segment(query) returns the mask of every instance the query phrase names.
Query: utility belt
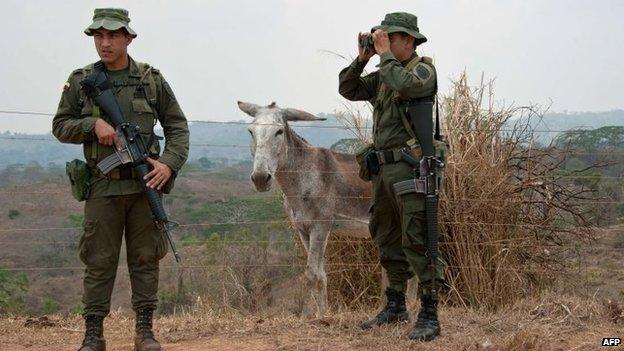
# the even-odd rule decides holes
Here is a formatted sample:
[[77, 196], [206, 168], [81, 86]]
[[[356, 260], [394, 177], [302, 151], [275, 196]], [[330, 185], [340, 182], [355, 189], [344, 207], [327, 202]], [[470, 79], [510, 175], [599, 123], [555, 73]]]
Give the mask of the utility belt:
[[382, 165], [392, 164], [405, 161], [405, 153], [415, 159], [420, 159], [422, 156], [422, 151], [419, 145], [416, 144], [411, 147], [405, 147], [393, 149], [375, 150], [372, 144], [363, 147], [358, 151], [356, 153], [356, 160], [359, 165], [359, 177], [366, 181], [370, 181], [373, 175], [378, 174]]
[[377, 162], [379, 165], [390, 164], [406, 161], [404, 159], [403, 153], [407, 153], [412, 155], [414, 157], [418, 158], [422, 157], [422, 152], [421, 147], [417, 146], [412, 148], [405, 147], [396, 149], [376, 150], [373, 151], [373, 157], [377, 157]]

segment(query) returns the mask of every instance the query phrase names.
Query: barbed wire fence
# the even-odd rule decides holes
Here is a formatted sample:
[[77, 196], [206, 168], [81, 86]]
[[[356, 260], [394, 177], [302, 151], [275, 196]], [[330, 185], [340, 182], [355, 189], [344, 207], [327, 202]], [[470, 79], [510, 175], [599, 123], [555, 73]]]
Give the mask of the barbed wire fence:
[[[13, 227], [0, 224], [0, 244], [4, 250], [19, 250], [19, 246], [76, 246], [83, 227]], [[221, 247], [221, 263], [188, 264], [174, 265], [167, 263], [161, 265], [160, 269], [181, 271], [188, 270], [202, 271], [218, 269], [267, 267], [297, 269], [305, 268], [305, 256], [298, 254], [280, 256], [287, 263], [264, 262], [260, 264], [228, 262], [227, 254], [223, 247], [230, 245], [269, 245], [292, 244], [296, 239], [287, 240], [269, 239], [230, 240], [226, 237], [211, 241]], [[224, 226], [275, 225], [290, 225], [289, 221], [283, 219], [252, 221], [219, 221], [190, 223], [182, 223], [177, 227], [178, 234], [191, 232], [193, 229]], [[39, 266], [16, 265], [3, 267], [5, 271], [24, 272], [73, 272], [83, 270], [84, 266]], [[19, 190], [0, 190], [0, 201], [15, 201], [17, 196], [43, 196], [69, 194], [69, 189], [33, 191], [25, 191]], [[503, 245], [509, 249], [533, 244], [523, 243], [523, 238], [511, 238], [503, 241], [459, 242], [455, 241], [441, 242], [442, 248], [455, 244], [472, 245], [482, 247]], [[540, 224], [469, 222], [444, 221], [440, 224], [482, 227], [495, 226], [552, 229], [551, 227]], [[302, 197], [323, 199], [336, 198], [367, 200], [372, 198], [355, 194], [351, 196], [313, 196], [298, 194], [243, 195], [247, 198], [259, 198]], [[467, 269], [479, 269], [515, 272], [533, 272], [540, 267], [508, 268], [494, 264], [490, 266], [476, 265], [449, 265], [448, 268]], [[27, 141], [46, 142], [58, 142], [55, 138], [47, 137], [33, 137], [18, 135], [0, 135], [0, 139], [18, 143]], [[327, 262], [328, 270], [349, 267], [368, 267], [379, 268], [379, 263], [361, 262]], [[615, 181], [621, 180], [624, 176], [586, 175], [558, 175], [557, 179], [607, 179]], [[592, 152], [572, 151], [570, 155], [577, 156], [624, 156], [624, 152], [616, 152], [600, 151]], [[249, 145], [231, 144], [190, 143], [191, 147], [224, 148], [249, 148]], [[0, 110], [0, 115], [22, 115], [50, 117], [55, 114], [29, 111]], [[465, 202], [496, 202], [504, 205], [518, 200], [482, 199], [460, 198], [452, 201]], [[553, 247], [579, 250], [579, 243], [544, 243], [543, 248]], [[593, 131], [591, 129], [557, 130], [532, 130], [536, 133], [581, 133]], [[587, 204], [617, 205], [624, 204], [621, 200], [606, 198], [595, 201], [587, 201]], [[595, 226], [584, 229], [603, 233], [622, 232], [621, 228]], [[227, 122], [191, 120], [190, 123], [198, 123], [232, 125], [248, 125], [252, 123], [244, 122]], [[214, 173], [207, 170], [188, 169], [180, 172], [181, 177]], [[298, 125], [297, 128], [349, 129], [340, 125]], [[72, 233], [75, 240], [70, 240], [66, 237], [61, 240], [50, 240], [49, 237], [60, 232]], [[25, 234], [47, 236], [46, 240], [20, 240], [15, 237]], [[331, 240], [335, 243], [358, 243], [362, 241], [340, 238]], [[326, 220], [311, 220], [335, 223], [358, 221], [346, 219], [328, 219]], [[205, 244], [206, 240], [185, 240], [188, 245]], [[579, 256], [579, 268], [586, 267], [585, 256]], [[546, 201], [521, 200], [525, 204], [542, 204]], [[293, 173], [308, 173], [305, 171], [294, 170], [286, 172]], [[589, 281], [589, 272], [585, 269], [585, 280]], [[497, 129], [501, 132], [513, 132], [513, 130]], [[119, 265], [118, 269], [127, 269], [127, 266]]]

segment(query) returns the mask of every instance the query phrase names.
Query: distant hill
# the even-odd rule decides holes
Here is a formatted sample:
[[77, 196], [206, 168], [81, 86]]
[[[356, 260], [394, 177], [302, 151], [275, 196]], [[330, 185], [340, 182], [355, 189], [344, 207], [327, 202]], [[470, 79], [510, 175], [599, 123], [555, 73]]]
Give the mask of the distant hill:
[[608, 126], [619, 126], [624, 125], [624, 110], [612, 110], [614, 111], [598, 112], [551, 113], [545, 115], [543, 121], [539, 126], [543, 126], [551, 130], [565, 130], [579, 128], [593, 129]]
[[[218, 160], [229, 160], [233, 162], [237, 162], [251, 159], [249, 146], [251, 141], [247, 129], [250, 119], [224, 123], [210, 122], [206, 123], [196, 122], [190, 124], [191, 146], [189, 160], [196, 160], [202, 157]], [[15, 134], [6, 132], [0, 134], [0, 169], [12, 164], [28, 164], [34, 162], [44, 165], [54, 164], [62, 165], [69, 160], [82, 157], [82, 145], [61, 144], [50, 134]], [[342, 127], [334, 115], [322, 114], [328, 120], [315, 122], [291, 122], [293, 129], [312, 144], [324, 147], [329, 147], [339, 140], [352, 137], [351, 133]], [[162, 136], [162, 129], [156, 133]]]
[[[195, 122], [190, 125], [191, 137], [191, 149], [189, 160], [195, 160], [204, 157], [217, 160], [236, 162], [250, 159], [249, 143], [250, 139], [246, 124], [252, 120], [248, 119], [226, 123], [209, 122], [205, 123]], [[38, 135], [24, 134], [14, 134], [6, 132], [0, 134], [0, 169], [12, 164], [25, 164], [36, 162], [44, 166], [49, 164], [62, 165], [67, 161], [76, 158], [82, 158], [81, 145], [68, 145], [57, 142], [51, 134]], [[539, 133], [540, 141], [548, 142], [558, 135], [558, 131], [579, 128], [593, 129], [605, 126], [624, 126], [624, 109], [604, 112], [553, 113], [545, 115], [541, 121], [533, 120], [532, 124], [535, 129], [555, 131], [548, 133]], [[320, 114], [327, 121], [311, 122], [296, 122], [292, 123], [293, 128], [311, 144], [324, 147], [329, 147], [340, 140], [353, 137], [352, 133], [342, 127], [334, 114]], [[38, 139], [46, 139], [52, 141], [43, 141]]]
[[574, 129], [594, 129], [607, 126], [624, 126], [624, 110], [614, 110], [603, 112], [575, 112], [551, 113], [544, 115], [542, 120], [531, 119], [531, 124], [536, 131], [536, 135], [541, 143], [548, 143], [563, 131]]

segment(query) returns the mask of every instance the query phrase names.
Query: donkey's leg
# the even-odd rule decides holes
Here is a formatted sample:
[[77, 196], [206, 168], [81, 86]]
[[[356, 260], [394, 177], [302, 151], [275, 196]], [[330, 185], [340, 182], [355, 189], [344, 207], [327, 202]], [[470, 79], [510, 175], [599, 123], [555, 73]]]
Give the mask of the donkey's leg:
[[310, 244], [308, 252], [308, 257], [305, 275], [310, 285], [310, 294], [311, 304], [314, 311], [308, 311], [308, 314], [314, 314], [320, 316], [326, 312], [327, 308], [327, 279], [325, 269], [325, 251], [330, 230], [332, 224], [326, 223], [321, 223], [317, 222], [312, 228], [310, 232]]
[[[307, 274], [303, 274], [299, 279], [300, 284], [298, 289], [296, 289], [295, 300], [296, 305], [299, 311], [305, 316], [309, 316], [314, 313], [310, 311], [313, 310], [309, 307], [311, 298], [310, 297], [310, 290], [311, 283], [309, 278]], [[309, 258], [310, 249], [310, 234], [308, 226], [300, 226], [294, 225], [295, 229], [304, 247], [306, 253], [306, 257]]]

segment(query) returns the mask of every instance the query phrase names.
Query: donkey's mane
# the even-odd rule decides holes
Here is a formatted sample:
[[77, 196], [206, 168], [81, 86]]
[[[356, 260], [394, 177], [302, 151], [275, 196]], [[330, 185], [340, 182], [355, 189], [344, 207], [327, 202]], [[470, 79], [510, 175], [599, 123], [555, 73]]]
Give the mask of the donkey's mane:
[[313, 145], [308, 142], [305, 138], [300, 135], [285, 121], [284, 123], [288, 132], [289, 133], [294, 145], [299, 148], [303, 147], [303, 148], [307, 147], [327, 150], [329, 152], [335, 156], [338, 161], [352, 161], [354, 156], [353, 154], [345, 153], [333, 150], [329, 148], [322, 147]]
[[287, 121], [284, 121], [284, 124], [294, 143], [295, 144], [301, 144], [304, 146], [309, 147], [313, 147], [313, 145], [309, 143], [306, 139], [297, 133]]

